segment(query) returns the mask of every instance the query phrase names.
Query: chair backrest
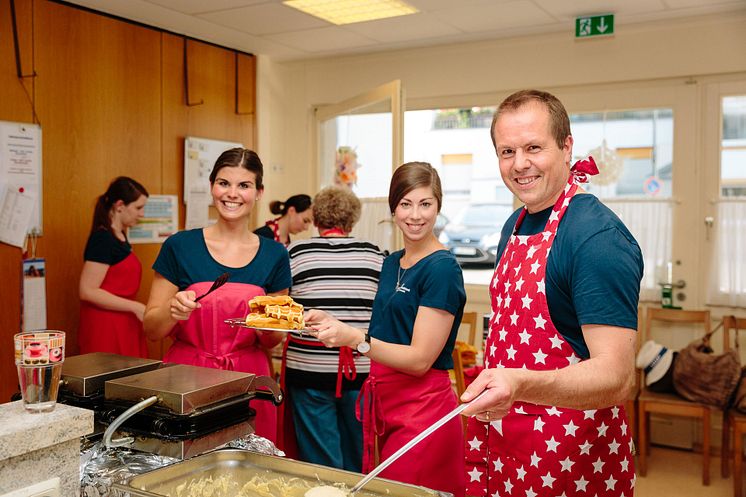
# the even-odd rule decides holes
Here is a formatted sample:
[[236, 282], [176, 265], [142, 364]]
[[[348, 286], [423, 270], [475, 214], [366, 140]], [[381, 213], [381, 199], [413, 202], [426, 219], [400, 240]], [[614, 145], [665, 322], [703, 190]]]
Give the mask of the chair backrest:
[[478, 322], [478, 313], [473, 311], [468, 312], [464, 312], [461, 321], [460, 327], [467, 327], [468, 329], [466, 339], [459, 337], [459, 340], [463, 341], [479, 349], [481, 348], [481, 335], [477, 336]]
[[723, 316], [723, 336], [724, 350], [726, 351], [730, 350], [731, 344], [730, 336], [733, 331], [733, 344], [739, 339], [738, 334], [739, 330], [746, 330], [746, 318], [738, 318], [734, 316]]
[[660, 308], [648, 308], [646, 314], [643, 340], [650, 340], [651, 328], [653, 322], [664, 322], [678, 324], [692, 324], [701, 325], [704, 334], [709, 333], [711, 328], [711, 319], [709, 310], [701, 310], [703, 311]]

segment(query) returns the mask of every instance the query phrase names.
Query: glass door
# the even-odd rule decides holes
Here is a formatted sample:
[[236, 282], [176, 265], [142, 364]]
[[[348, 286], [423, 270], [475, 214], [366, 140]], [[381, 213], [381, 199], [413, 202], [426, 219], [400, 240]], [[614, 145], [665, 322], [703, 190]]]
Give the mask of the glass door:
[[396, 80], [336, 104], [321, 106], [315, 108], [317, 140], [316, 166], [319, 189], [334, 184], [347, 186], [357, 194], [363, 205], [361, 218], [353, 230], [352, 235], [375, 242], [382, 250], [394, 251], [401, 245], [393, 225], [387, 199], [392, 171], [402, 163], [403, 123], [403, 94], [400, 80]]

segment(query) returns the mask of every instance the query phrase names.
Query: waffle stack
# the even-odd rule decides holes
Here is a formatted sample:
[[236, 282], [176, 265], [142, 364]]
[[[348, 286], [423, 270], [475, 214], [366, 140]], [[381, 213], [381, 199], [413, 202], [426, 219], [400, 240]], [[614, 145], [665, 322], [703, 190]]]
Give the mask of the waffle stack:
[[305, 325], [303, 317], [303, 306], [294, 302], [292, 298], [288, 296], [257, 296], [249, 301], [250, 312], [246, 319], [246, 325], [251, 327], [260, 328], [268, 328], [298, 330], [304, 329]]

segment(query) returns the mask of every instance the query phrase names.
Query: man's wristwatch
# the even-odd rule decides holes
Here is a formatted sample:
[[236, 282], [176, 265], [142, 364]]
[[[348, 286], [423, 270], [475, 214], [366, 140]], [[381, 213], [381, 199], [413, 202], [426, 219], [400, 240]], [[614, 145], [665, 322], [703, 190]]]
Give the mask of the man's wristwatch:
[[370, 334], [366, 332], [364, 336], [364, 341], [361, 342], [356, 345], [356, 351], [361, 354], [365, 354], [369, 352], [371, 348], [371, 343], [370, 345], [371, 339]]

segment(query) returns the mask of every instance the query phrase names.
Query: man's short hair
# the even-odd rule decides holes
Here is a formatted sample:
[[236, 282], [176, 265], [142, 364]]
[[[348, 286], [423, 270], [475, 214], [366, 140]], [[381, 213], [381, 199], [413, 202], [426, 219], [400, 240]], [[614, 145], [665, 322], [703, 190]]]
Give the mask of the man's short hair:
[[542, 104], [547, 108], [550, 118], [550, 131], [554, 137], [560, 150], [564, 145], [566, 138], [571, 135], [569, 117], [565, 108], [559, 99], [550, 93], [538, 90], [530, 89], [516, 92], [504, 99], [494, 114], [490, 130], [491, 138], [495, 147], [496, 147], [494, 132], [497, 120], [504, 113], [515, 111], [527, 104], [533, 102], [537, 102]]

